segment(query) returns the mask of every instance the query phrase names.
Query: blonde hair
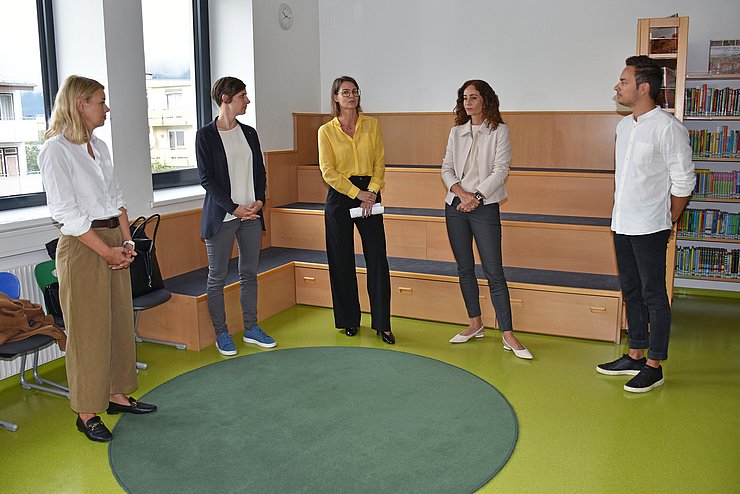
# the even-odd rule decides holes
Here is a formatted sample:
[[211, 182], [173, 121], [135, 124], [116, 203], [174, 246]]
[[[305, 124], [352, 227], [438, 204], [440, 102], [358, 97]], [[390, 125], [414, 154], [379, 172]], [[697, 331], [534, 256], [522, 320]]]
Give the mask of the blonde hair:
[[46, 139], [62, 133], [66, 139], [75, 144], [82, 144], [88, 142], [92, 134], [87, 128], [77, 107], [77, 100], [82, 99], [88, 101], [96, 91], [105, 88], [98, 81], [77, 75], [71, 75], [65, 79], [57, 94], [49, 128], [44, 135]]

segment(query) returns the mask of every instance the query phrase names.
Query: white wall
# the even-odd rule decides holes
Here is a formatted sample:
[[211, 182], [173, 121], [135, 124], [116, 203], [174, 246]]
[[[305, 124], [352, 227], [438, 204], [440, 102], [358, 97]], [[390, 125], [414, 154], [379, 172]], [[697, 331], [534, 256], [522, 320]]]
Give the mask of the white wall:
[[255, 92], [255, 102], [257, 118], [257, 127], [263, 150], [293, 149], [293, 133], [292, 112], [319, 112], [322, 91], [319, 60], [319, 0], [288, 1], [294, 13], [294, 24], [290, 30], [284, 30], [278, 25], [277, 9], [282, 0], [254, 0], [253, 5]]
[[[321, 86], [327, 93], [333, 78], [345, 74], [356, 77], [363, 90], [363, 106], [366, 111], [450, 111], [454, 108], [456, 90], [466, 79], [481, 78], [490, 82], [501, 98], [503, 110], [610, 110], [615, 108], [612, 89], [627, 57], [635, 53], [637, 18], [678, 14], [690, 17], [688, 71], [707, 72], [708, 39], [737, 39], [740, 4], [737, 0], [624, 0], [615, 3], [602, 0], [522, 0], [515, 2], [488, 0], [320, 0]], [[322, 98], [322, 112], [330, 111], [328, 98]]]

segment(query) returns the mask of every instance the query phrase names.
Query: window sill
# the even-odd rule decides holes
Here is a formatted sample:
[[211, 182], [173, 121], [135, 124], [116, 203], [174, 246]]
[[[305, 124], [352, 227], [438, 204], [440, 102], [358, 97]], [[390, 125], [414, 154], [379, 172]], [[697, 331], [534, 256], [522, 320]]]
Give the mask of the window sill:
[[0, 232], [5, 232], [25, 229], [43, 226], [48, 226], [52, 224], [50, 214], [47, 206], [37, 206], [33, 207], [0, 211]]
[[205, 195], [205, 190], [199, 185], [192, 185], [190, 186], [178, 187], [156, 190], [153, 191], [153, 200], [151, 204], [152, 208], [184, 203], [197, 200], [202, 200]]

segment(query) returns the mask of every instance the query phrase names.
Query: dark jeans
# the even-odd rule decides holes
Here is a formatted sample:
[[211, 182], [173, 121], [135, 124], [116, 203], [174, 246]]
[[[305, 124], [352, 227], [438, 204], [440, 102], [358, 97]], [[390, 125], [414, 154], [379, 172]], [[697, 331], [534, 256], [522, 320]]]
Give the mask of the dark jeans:
[[[360, 309], [354, 252], [354, 227], [356, 226], [360, 234], [367, 270], [367, 288], [371, 309], [371, 327], [377, 331], [390, 331], [390, 280], [386, 249], [386, 241], [382, 215], [374, 215], [367, 218], [350, 218], [349, 209], [360, 206], [361, 201], [349, 197], [329, 187], [325, 209], [325, 224], [326, 242], [335, 324], [339, 328], [360, 327]], [[362, 190], [366, 190], [371, 177], [365, 176], [350, 177], [353, 184]], [[377, 194], [377, 202], [380, 202], [380, 194]]]
[[456, 207], [460, 202], [459, 198], [454, 198], [452, 205], [446, 205], [445, 210], [446, 223], [449, 240], [458, 266], [458, 274], [461, 290], [469, 318], [481, 316], [478, 284], [475, 272], [475, 265], [472, 242], [475, 237], [484, 273], [488, 281], [492, 300], [499, 326], [502, 331], [513, 330], [510, 299], [502, 264], [500, 211], [497, 203], [481, 205], [469, 213], [457, 211]]
[[614, 233], [614, 242], [621, 289], [625, 303], [628, 326], [629, 344], [630, 349], [648, 349], [648, 358], [655, 360], [666, 360], [671, 322], [671, 311], [666, 288], [666, 252], [670, 229], [650, 234], [630, 236]]

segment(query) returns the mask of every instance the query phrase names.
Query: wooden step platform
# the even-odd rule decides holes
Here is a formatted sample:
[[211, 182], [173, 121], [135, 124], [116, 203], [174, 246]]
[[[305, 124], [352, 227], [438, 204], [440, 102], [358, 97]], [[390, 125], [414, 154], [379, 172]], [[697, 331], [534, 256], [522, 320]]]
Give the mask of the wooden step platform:
[[[514, 267], [611, 275], [616, 275], [617, 271], [609, 219], [577, 216], [559, 216], [536, 214], [502, 213], [503, 240], [502, 245], [505, 264]], [[447, 235], [442, 209], [387, 207], [384, 220], [389, 256], [438, 261], [454, 261]], [[298, 248], [325, 250], [325, 240], [323, 214], [323, 204], [313, 203], [296, 203], [270, 208], [271, 245], [275, 247]], [[355, 243], [356, 253], [361, 253], [361, 243], [357, 235]]]
[[[506, 266], [505, 270], [509, 284], [515, 330], [618, 342], [621, 328], [621, 297], [616, 276], [520, 268]], [[273, 247], [262, 251], [260, 260], [258, 310], [260, 321], [297, 303], [301, 304], [332, 307], [326, 253], [320, 250], [280, 248]], [[391, 273], [393, 315], [461, 324], [468, 323], [457, 279], [455, 263], [395, 257], [389, 257]], [[214, 343], [214, 334], [208, 313], [206, 289], [207, 267], [166, 279], [164, 286], [174, 294], [170, 303], [143, 312], [139, 324], [139, 334], [144, 337], [187, 344], [189, 349], [200, 350]], [[225, 295], [228, 322], [231, 332], [242, 331], [237, 269], [235, 258], [230, 264]], [[497, 326], [485, 279], [479, 267], [476, 272], [479, 280], [484, 323], [489, 327]], [[365, 286], [365, 265], [362, 255], [355, 255], [360, 287]], [[366, 289], [360, 288], [361, 308], [368, 312], [369, 306]]]

